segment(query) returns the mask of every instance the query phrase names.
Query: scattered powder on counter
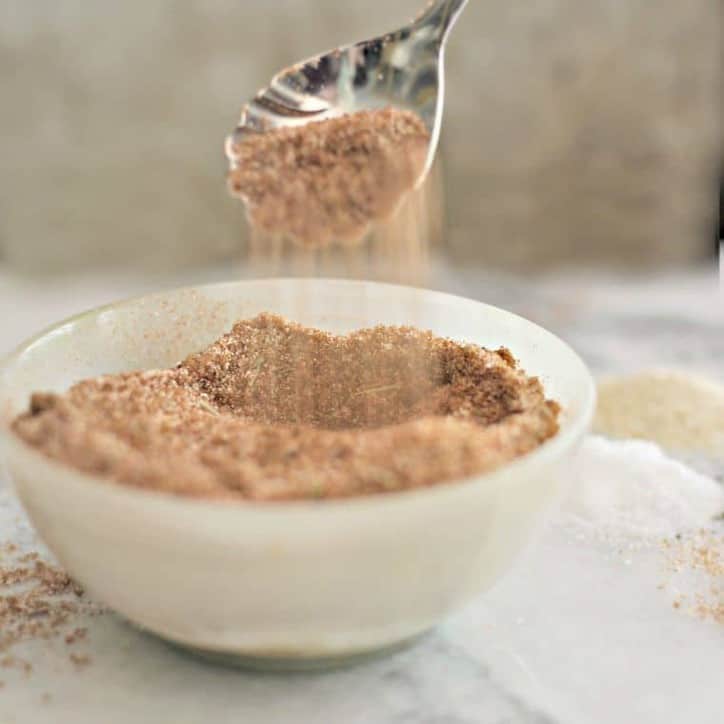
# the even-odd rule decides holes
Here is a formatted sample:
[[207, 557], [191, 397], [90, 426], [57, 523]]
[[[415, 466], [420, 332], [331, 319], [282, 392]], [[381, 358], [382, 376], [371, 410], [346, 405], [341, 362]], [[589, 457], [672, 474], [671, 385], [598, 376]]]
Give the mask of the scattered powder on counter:
[[86, 654], [76, 652], [72, 652], [69, 657], [72, 663], [79, 669], [84, 668], [91, 663], [91, 657]]
[[598, 387], [598, 405], [593, 431], [615, 438], [635, 438], [651, 440], [672, 451], [701, 452], [724, 461], [724, 385], [677, 371], [654, 370], [632, 375], [601, 380]]
[[[705, 620], [710, 620], [724, 625], [724, 531], [701, 529], [690, 535], [682, 535], [662, 541], [662, 548], [665, 554], [668, 574], [666, 581], [659, 588], [674, 590], [673, 606]], [[679, 578], [687, 577], [686, 585], [687, 593], [680, 592]]]
[[[704, 620], [724, 623], [724, 486], [669, 457], [654, 443], [637, 440], [612, 440], [592, 435], [585, 440], [571, 470], [575, 478], [559, 519], [561, 525], [574, 531], [577, 539], [598, 540], [622, 555], [645, 548], [662, 552], [667, 577], [659, 587], [673, 593], [672, 606]], [[628, 556], [623, 562], [630, 564]]]
[[724, 488], [715, 481], [694, 471], [682, 463], [669, 457], [654, 443], [637, 440], [611, 440], [598, 436], [591, 436], [585, 440], [571, 469], [574, 480], [562, 512], [563, 520], [592, 535], [621, 546], [656, 544], [663, 538], [712, 525], [716, 517], [724, 511]]
[[14, 432], [47, 455], [76, 468], [127, 484], [195, 497], [263, 501], [330, 498], [392, 492], [453, 481], [493, 469], [539, 445], [557, 432], [558, 404], [546, 399], [540, 381], [521, 370], [508, 350], [492, 351], [435, 337], [431, 333], [407, 327], [377, 327], [339, 336], [291, 323], [273, 314], [238, 322], [229, 334], [172, 369], [119, 374], [79, 382], [64, 394], [34, 394], [28, 411], [15, 420]]
[[65, 636], [65, 643], [70, 645], [76, 643], [76, 642], [85, 638], [87, 634], [87, 628], [83, 627], [76, 628]]
[[275, 129], [262, 133], [246, 135], [231, 148], [232, 166], [228, 180], [231, 193], [245, 201], [252, 228], [270, 235], [288, 238], [309, 249], [325, 248], [334, 242], [353, 244], [360, 242], [373, 222], [383, 220], [392, 215], [407, 192], [412, 191], [424, 168], [430, 135], [422, 119], [413, 112], [389, 108], [371, 111], [362, 111], [295, 127]]
[[63, 637], [69, 646], [85, 638], [86, 629], [77, 625], [81, 618], [102, 612], [101, 607], [87, 600], [82, 590], [64, 571], [44, 560], [36, 552], [20, 553], [16, 544], [9, 542], [0, 546], [0, 655], [0, 666], [4, 668], [15, 668], [30, 673], [31, 666], [21, 658], [14, 655], [13, 650], [16, 645], [33, 640]]

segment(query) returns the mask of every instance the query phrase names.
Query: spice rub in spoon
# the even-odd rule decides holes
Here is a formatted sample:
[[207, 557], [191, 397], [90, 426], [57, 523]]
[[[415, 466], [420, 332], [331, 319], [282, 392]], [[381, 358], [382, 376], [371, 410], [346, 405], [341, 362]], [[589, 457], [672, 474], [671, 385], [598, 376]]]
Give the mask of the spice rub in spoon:
[[414, 188], [424, 170], [430, 137], [429, 131], [420, 117], [409, 111], [388, 108], [350, 114], [294, 127], [281, 128], [245, 136], [233, 146], [234, 163], [228, 177], [230, 192], [245, 202], [250, 223], [253, 228], [270, 236], [288, 239], [305, 248], [322, 249], [334, 244], [353, 245], [360, 242], [373, 224], [391, 217], [409, 191]]

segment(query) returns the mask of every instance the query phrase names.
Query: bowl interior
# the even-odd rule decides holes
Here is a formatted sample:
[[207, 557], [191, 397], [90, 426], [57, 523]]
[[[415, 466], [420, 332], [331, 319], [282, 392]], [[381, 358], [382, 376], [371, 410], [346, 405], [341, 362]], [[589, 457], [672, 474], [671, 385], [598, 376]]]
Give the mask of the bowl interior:
[[478, 302], [433, 291], [366, 282], [308, 279], [233, 282], [164, 292], [120, 303], [86, 313], [62, 323], [31, 340], [3, 366], [0, 379], [0, 408], [6, 421], [25, 408], [33, 391], [61, 391], [82, 378], [124, 371], [172, 366], [189, 353], [201, 349], [229, 329], [235, 321], [266, 311], [277, 313], [300, 323], [340, 334], [374, 324], [411, 325], [431, 330], [436, 334], [489, 347], [508, 346], [528, 373], [540, 376], [548, 396], [558, 400], [564, 407], [560, 436], [589, 423], [594, 395], [591, 377], [582, 361], [566, 344], [544, 329], [516, 315]]

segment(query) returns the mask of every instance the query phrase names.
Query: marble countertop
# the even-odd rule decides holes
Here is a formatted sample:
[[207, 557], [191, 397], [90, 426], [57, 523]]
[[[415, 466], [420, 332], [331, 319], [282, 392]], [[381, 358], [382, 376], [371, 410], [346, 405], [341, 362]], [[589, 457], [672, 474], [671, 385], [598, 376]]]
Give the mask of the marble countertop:
[[[554, 518], [512, 571], [497, 585], [407, 651], [351, 668], [323, 674], [261, 675], [209, 666], [138, 631], [110, 613], [91, 619], [83, 651], [91, 656], [90, 665], [78, 671], [70, 662], [63, 639], [29, 642], [14, 652], [34, 665], [30, 675], [14, 669], [0, 670], [0, 723], [5, 724], [45, 722], [92, 724], [232, 722], [422, 724], [525, 723], [578, 724], [611, 722], [712, 724], [720, 720], [724, 638], [721, 627], [673, 610], [670, 592], [659, 589], [665, 567], [659, 550], [620, 551], [580, 538]], [[439, 267], [434, 286], [508, 307], [552, 329], [574, 345], [599, 375], [655, 366], [675, 366], [724, 380], [724, 302], [715, 275], [702, 272], [645, 279], [566, 275], [532, 281]], [[94, 277], [39, 281], [17, 278], [0, 270], [0, 307], [3, 311], [0, 355], [41, 327], [81, 309], [159, 287], [190, 283], [191, 278]], [[0, 543], [11, 539], [28, 551], [40, 547], [21, 509], [0, 475]], [[209, 281], [230, 276], [227, 268], [194, 275], [193, 281]], [[724, 470], [708, 467], [721, 477]]]

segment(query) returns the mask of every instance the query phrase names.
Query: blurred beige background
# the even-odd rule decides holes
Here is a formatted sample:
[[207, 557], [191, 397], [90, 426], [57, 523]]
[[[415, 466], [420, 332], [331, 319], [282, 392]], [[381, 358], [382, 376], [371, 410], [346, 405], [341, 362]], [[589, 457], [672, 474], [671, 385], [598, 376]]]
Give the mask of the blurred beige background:
[[[422, 0], [234, 0], [155, 0], [148, 2], [5, 0], [0, 25], [1, 155], [0, 200], [0, 263], [20, 271], [71, 269], [84, 265], [133, 264], [151, 268], [180, 267], [242, 258], [244, 233], [242, 210], [225, 193], [222, 141], [237, 119], [240, 104], [280, 67], [333, 45], [370, 36], [403, 23], [419, 9]], [[693, 263], [712, 253], [717, 174], [721, 157], [721, 0], [538, 0], [534, 3], [503, 0], [472, 0], [451, 40], [447, 60], [448, 87], [443, 149], [447, 185], [448, 249], [453, 257], [482, 265], [514, 268], [574, 263], [659, 265]]]

